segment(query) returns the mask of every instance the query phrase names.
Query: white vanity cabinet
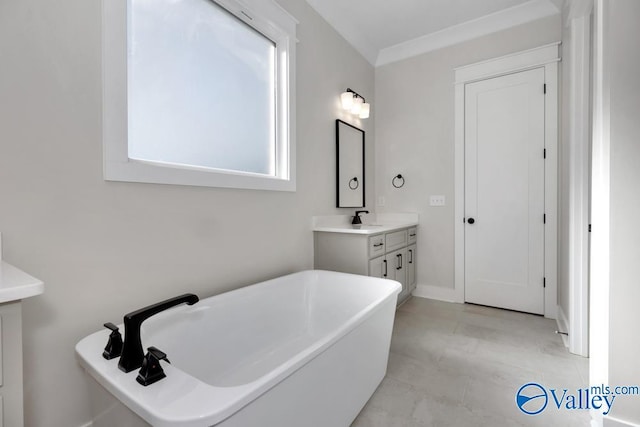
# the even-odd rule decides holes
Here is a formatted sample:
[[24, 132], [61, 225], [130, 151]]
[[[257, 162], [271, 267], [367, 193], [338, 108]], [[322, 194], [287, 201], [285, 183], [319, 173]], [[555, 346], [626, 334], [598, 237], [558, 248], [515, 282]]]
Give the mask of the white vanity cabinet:
[[0, 303], [0, 426], [23, 426], [23, 390], [22, 367], [22, 333], [21, 302]]
[[24, 425], [23, 414], [22, 323], [22, 300], [42, 293], [44, 289], [43, 282], [27, 274], [0, 259], [0, 427], [20, 427]]
[[417, 231], [415, 226], [389, 226], [376, 228], [375, 226], [364, 226], [360, 229], [352, 229], [324, 231], [314, 230], [314, 256], [316, 269], [337, 271], [371, 276], [396, 280], [402, 284], [402, 290], [398, 297], [399, 304], [405, 300], [416, 287], [416, 269]]

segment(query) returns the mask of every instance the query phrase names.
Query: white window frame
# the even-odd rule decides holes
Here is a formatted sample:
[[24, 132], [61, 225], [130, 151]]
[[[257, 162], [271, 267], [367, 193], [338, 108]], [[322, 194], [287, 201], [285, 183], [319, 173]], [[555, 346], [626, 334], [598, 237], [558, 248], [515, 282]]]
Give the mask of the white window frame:
[[253, 173], [196, 167], [170, 165], [156, 162], [133, 160], [128, 157], [127, 62], [127, 0], [103, 0], [103, 39], [102, 43], [103, 67], [103, 138], [104, 180], [119, 181], [264, 190], [296, 191], [295, 96], [295, 74], [296, 20], [272, 0], [243, 0], [242, 4], [233, 0], [208, 0], [216, 3], [276, 43], [276, 176], [270, 176]]

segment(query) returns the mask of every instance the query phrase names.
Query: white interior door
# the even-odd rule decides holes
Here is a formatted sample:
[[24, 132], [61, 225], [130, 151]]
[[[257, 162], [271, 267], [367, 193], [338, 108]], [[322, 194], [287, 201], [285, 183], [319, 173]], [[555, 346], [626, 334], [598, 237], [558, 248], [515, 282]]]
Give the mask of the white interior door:
[[480, 304], [540, 314], [544, 314], [544, 147], [545, 137], [544, 68], [530, 70], [467, 84], [465, 90], [465, 301]]

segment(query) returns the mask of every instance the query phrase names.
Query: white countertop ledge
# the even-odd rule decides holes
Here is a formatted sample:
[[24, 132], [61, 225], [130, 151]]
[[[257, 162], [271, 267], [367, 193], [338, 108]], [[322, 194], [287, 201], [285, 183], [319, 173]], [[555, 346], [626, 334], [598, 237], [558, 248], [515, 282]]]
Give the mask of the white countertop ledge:
[[28, 274], [4, 261], [0, 261], [0, 303], [4, 303], [19, 300], [38, 295], [43, 293], [44, 289], [44, 285], [42, 281]]
[[419, 218], [417, 213], [384, 213], [382, 214], [365, 214], [361, 216], [363, 223], [360, 227], [355, 227], [351, 224], [352, 216], [346, 215], [320, 216], [316, 216], [312, 218], [312, 231], [317, 232], [326, 232], [367, 235], [371, 235], [389, 232], [406, 228], [417, 226], [419, 222]]
[[341, 233], [370, 235], [389, 232], [392, 231], [410, 227], [417, 226], [418, 222], [407, 222], [409, 223], [386, 224], [363, 224], [360, 228], [356, 228], [351, 225], [337, 226], [314, 227], [312, 231], [321, 232], [328, 232]]

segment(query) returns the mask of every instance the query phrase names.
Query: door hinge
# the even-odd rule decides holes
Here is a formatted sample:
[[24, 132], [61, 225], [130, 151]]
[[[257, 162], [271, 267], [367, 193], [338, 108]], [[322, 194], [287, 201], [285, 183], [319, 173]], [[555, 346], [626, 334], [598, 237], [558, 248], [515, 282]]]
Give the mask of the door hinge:
[[547, 148], [543, 149], [543, 158], [546, 159], [547, 155], [547, 150], [545, 149]]
[[543, 224], [546, 224], [546, 214], [547, 213], [543, 214]]
[[543, 93], [546, 94], [547, 92], [547, 86], [545, 83], [543, 86]]
[[543, 288], [546, 288], [546, 277], [543, 277]]
[[590, 223], [588, 226], [588, 232], [591, 233], [592, 231], [592, 226]]

